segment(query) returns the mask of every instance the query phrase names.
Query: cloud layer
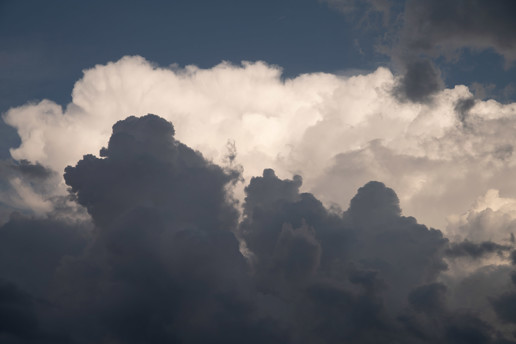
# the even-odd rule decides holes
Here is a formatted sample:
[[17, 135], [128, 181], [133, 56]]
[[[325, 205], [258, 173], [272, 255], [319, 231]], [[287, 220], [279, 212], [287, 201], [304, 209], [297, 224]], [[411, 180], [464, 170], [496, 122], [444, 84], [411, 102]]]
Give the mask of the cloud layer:
[[[396, 94], [400, 78], [384, 68], [366, 74], [349, 77], [321, 73], [301, 75], [293, 79], [282, 79], [280, 68], [260, 62], [243, 64], [239, 66], [223, 63], [210, 69], [200, 69], [195, 66], [160, 68], [139, 57], [126, 57], [118, 61], [86, 70], [73, 89], [73, 101], [64, 108], [48, 100], [12, 109], [4, 115], [5, 121], [16, 128], [22, 140], [21, 146], [12, 150], [13, 158], [39, 164], [60, 174], [64, 167], [80, 159], [85, 153], [98, 151], [108, 138], [112, 123], [129, 115], [139, 115], [152, 112], [174, 122], [179, 138], [216, 163], [242, 165], [245, 179], [261, 173], [262, 168], [272, 167], [281, 178], [297, 173], [304, 176], [304, 190], [316, 193], [326, 204], [335, 203], [345, 208], [357, 188], [371, 180], [381, 180], [396, 189], [405, 212], [437, 227], [445, 228], [447, 216], [464, 212], [490, 189], [501, 190], [503, 197], [516, 198], [516, 186], [511, 176], [514, 172], [513, 140], [515, 104], [503, 105], [492, 100], [484, 101], [474, 100], [469, 90], [462, 85], [435, 93], [432, 103], [422, 104], [401, 101]], [[10, 199], [17, 197], [16, 207], [48, 211], [45, 201], [49, 196], [32, 188], [29, 182], [10, 177]], [[236, 161], [228, 161], [228, 155], [234, 155], [236, 148]], [[244, 197], [241, 190], [236, 198]]]
[[[381, 337], [385, 343], [513, 343], [513, 315], [511, 311], [516, 291], [511, 275], [513, 258], [512, 245], [469, 241], [450, 243], [441, 231], [425, 227], [411, 217], [403, 217], [397, 194], [380, 182], [369, 182], [358, 189], [346, 211], [326, 208], [313, 194], [301, 192], [302, 176], [281, 180], [272, 169], [265, 169], [261, 176], [252, 178], [246, 187], [242, 221], [228, 189], [240, 179], [238, 170], [220, 167], [176, 139], [174, 126], [154, 114], [138, 118], [131, 116], [115, 124], [107, 147], [100, 150], [100, 157], [89, 154], [65, 171], [64, 177], [69, 189], [71, 200], [86, 208], [91, 218], [79, 221], [52, 213], [43, 218], [14, 213], [0, 229], [1, 256], [0, 263], [0, 318], [0, 339], [6, 343], [242, 343], [331, 343], [342, 341], [357, 343], [374, 343]], [[457, 264], [488, 259], [493, 256], [500, 260], [497, 265], [482, 265], [464, 277], [447, 270]], [[470, 286], [467, 297], [462, 291], [465, 283]]]

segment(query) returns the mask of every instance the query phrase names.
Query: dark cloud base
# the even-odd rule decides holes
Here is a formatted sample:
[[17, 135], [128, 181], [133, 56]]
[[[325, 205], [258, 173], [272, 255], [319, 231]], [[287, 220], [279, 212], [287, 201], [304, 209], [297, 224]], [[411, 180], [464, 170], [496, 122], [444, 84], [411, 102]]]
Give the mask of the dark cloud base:
[[[300, 192], [301, 176], [282, 181], [269, 168], [248, 183], [241, 222], [235, 201], [226, 193], [228, 186], [240, 179], [238, 171], [212, 164], [195, 151], [175, 140], [173, 124], [153, 115], [131, 117], [116, 123], [108, 147], [101, 150], [100, 157], [87, 155], [73, 167], [66, 168], [64, 177], [74, 199], [88, 211], [92, 222], [74, 222], [55, 215], [42, 219], [16, 213], [0, 229], [0, 342], [5, 343], [411, 343], [516, 343], [506, 327], [515, 322], [516, 288], [489, 300], [497, 318], [482, 317], [475, 309], [451, 307], [449, 288], [437, 280], [450, 259], [479, 259], [492, 255], [503, 257], [512, 247], [490, 242], [450, 243], [440, 231], [418, 224], [414, 218], [402, 216], [396, 192], [379, 182], [370, 182], [359, 189], [346, 212], [329, 210], [312, 194]], [[7, 168], [44, 179], [48, 171], [24, 162]]]

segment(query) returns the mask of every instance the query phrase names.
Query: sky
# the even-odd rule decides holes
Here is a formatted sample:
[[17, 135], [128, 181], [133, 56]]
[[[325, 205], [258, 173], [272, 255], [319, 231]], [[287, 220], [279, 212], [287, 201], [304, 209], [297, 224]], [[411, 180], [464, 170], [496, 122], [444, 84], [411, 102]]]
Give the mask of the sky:
[[516, 2], [508, 0], [412, 0], [140, 1], [0, 1], [0, 331], [1, 343], [343, 343], [516, 343], [516, 181], [515, 132], [516, 124]]

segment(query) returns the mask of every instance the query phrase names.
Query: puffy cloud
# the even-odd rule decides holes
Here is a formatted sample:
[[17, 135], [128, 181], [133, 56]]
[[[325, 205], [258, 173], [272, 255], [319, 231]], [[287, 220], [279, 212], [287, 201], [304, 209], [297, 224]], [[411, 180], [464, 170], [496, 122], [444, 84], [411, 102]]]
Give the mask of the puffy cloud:
[[[312, 111], [317, 103], [331, 92], [338, 81], [335, 76], [322, 74], [308, 75], [283, 83], [280, 79], [280, 69], [260, 63], [246, 63], [240, 67], [223, 63], [211, 69], [203, 70], [193, 66], [175, 70], [155, 67], [141, 57], [127, 57], [116, 63], [100, 66], [85, 72], [84, 78], [75, 85], [73, 93], [73, 102], [63, 111], [61, 107], [49, 101], [22, 107], [8, 112], [5, 118], [8, 123], [18, 128], [20, 136], [24, 137], [22, 146], [12, 152], [14, 158], [28, 157], [30, 161], [40, 161], [59, 170], [79, 159], [85, 152], [97, 151], [108, 138], [112, 123], [133, 114], [158, 113], [168, 119], [173, 119], [181, 139], [212, 157], [221, 158], [227, 139], [235, 140], [242, 160], [247, 152], [258, 151], [265, 162], [275, 159], [278, 152], [273, 147], [288, 148], [298, 134], [321, 118], [317, 113]], [[70, 139], [76, 143], [70, 148]], [[69, 148], [57, 155], [65, 146]]]
[[[371, 182], [359, 189], [348, 210], [343, 215], [329, 211], [311, 194], [298, 192], [299, 185], [295, 180], [280, 180], [269, 170], [265, 170], [263, 177], [254, 177], [246, 189], [245, 218], [242, 224], [243, 237], [249, 249], [255, 256], [256, 270], [261, 273], [276, 270], [276, 250], [283, 249], [283, 245], [278, 245], [292, 228], [299, 233], [297, 240], [307, 255], [311, 255], [310, 263], [306, 262], [307, 267], [319, 266], [320, 272], [341, 280], [349, 280], [348, 273], [357, 284], [372, 283], [377, 279], [384, 281], [389, 287], [387, 293], [389, 306], [402, 305], [404, 297], [413, 286], [433, 280], [446, 266], [442, 260], [441, 251], [447, 243], [441, 232], [420, 225], [412, 218], [402, 217], [397, 197], [393, 190], [385, 187], [382, 183]], [[321, 244], [321, 256], [319, 261], [317, 247], [311, 244], [314, 236]], [[278, 283], [279, 279], [268, 279], [266, 285]], [[313, 232], [307, 232], [307, 228], [313, 228]], [[364, 279], [357, 276], [370, 276]], [[267, 197], [263, 200], [264, 192]], [[285, 228], [285, 224], [292, 226]], [[299, 251], [290, 251], [294, 254]]]
[[514, 243], [514, 232], [516, 229], [516, 200], [511, 198], [501, 197], [499, 191], [494, 189], [490, 189], [482, 196], [478, 198], [468, 211], [458, 215], [449, 215], [448, 220], [447, 232], [451, 236], [458, 240], [467, 239], [475, 241], [487, 241], [491, 240], [508, 243]]
[[205, 160], [200, 154], [174, 139], [174, 129], [170, 123], [154, 115], [148, 115], [140, 118], [130, 117], [115, 124], [108, 146], [101, 150], [101, 158], [86, 154], [75, 166], [66, 168], [65, 179], [80, 204], [86, 207], [95, 225], [95, 235], [92, 243], [84, 253], [63, 262], [56, 276], [56, 295], [53, 299], [63, 311], [62, 316], [70, 320], [71, 337], [77, 341], [96, 342], [113, 340], [128, 343], [180, 341], [188, 343], [243, 342], [284, 342], [287, 335], [270, 320], [268, 314], [260, 313], [248, 278], [246, 262], [239, 249], [239, 243], [235, 236], [238, 214], [226, 192], [226, 186], [239, 178], [236, 172], [223, 169]]
[[[98, 151], [109, 136], [111, 124], [128, 115], [155, 112], [174, 122], [180, 140], [200, 151], [208, 158], [218, 163], [227, 163], [227, 143], [233, 141], [237, 154], [233, 163], [243, 165], [246, 180], [260, 173], [263, 168], [272, 167], [282, 178], [294, 174], [303, 174], [304, 189], [315, 193], [325, 204], [336, 203], [345, 208], [356, 189], [370, 180], [380, 180], [396, 188], [404, 211], [434, 226], [444, 228], [446, 215], [464, 212], [472, 201], [492, 188], [501, 189], [511, 198], [516, 194], [516, 188], [510, 177], [514, 168], [512, 133], [516, 109], [514, 104], [503, 105], [493, 101], [476, 101], [466, 107], [459, 105], [473, 96], [466, 87], [461, 86], [436, 92], [431, 103], [419, 104], [401, 102], [394, 93], [400, 79], [383, 67], [369, 74], [346, 77], [321, 73], [301, 75], [295, 78], [282, 80], [280, 68], [259, 62], [237, 66], [224, 63], [206, 70], [191, 66], [180, 68], [159, 68], [139, 57], [125, 57], [119, 61], [87, 70], [74, 87], [72, 102], [64, 109], [49, 100], [12, 109], [4, 115], [5, 121], [16, 128], [22, 140], [21, 146], [12, 150], [13, 158], [41, 164], [60, 174], [66, 165], [75, 163], [85, 153]], [[18, 186], [13, 182], [23, 202], [42, 214], [53, 207], [46, 201], [50, 196], [22, 183]], [[60, 187], [59, 195], [66, 195], [63, 182]]]
[[[23, 210], [30, 210], [38, 214], [42, 214], [47, 213], [53, 210], [52, 202], [44, 198], [54, 193], [56, 186], [56, 177], [54, 172], [50, 169], [48, 169], [39, 164], [32, 164], [25, 160], [22, 160], [18, 162], [10, 160], [0, 161], [0, 175], [2, 179], [0, 183], [0, 204], [10, 210], [14, 209]], [[0, 223], [6, 222], [8, 218], [8, 214], [0, 214]]]
[[[240, 179], [238, 170], [218, 166], [175, 138], [175, 128], [167, 121], [152, 114], [139, 118], [131, 116], [114, 124], [107, 147], [100, 149], [100, 157], [89, 154], [65, 170], [65, 181], [70, 187], [70, 202], [76, 202], [87, 209], [92, 219], [67, 217], [55, 210], [44, 217], [15, 214], [0, 229], [0, 316], [11, 319], [0, 326], [0, 338], [8, 343], [42, 342], [85, 343], [129, 343], [177, 341], [187, 343], [244, 342], [259, 343], [333, 343], [339, 341], [370, 344], [380, 336], [390, 343], [456, 343], [464, 342], [495, 343], [498, 339], [510, 343], [512, 320], [499, 305], [509, 298], [514, 287], [509, 263], [473, 269], [462, 275], [447, 271], [446, 258], [453, 252], [465, 253], [463, 260], [477, 257], [478, 249], [488, 252], [502, 248], [500, 243], [450, 243], [443, 233], [420, 224], [413, 218], [403, 216], [397, 193], [380, 182], [368, 182], [357, 190], [347, 210], [328, 208], [311, 193], [302, 192], [302, 178], [282, 179], [271, 169], [265, 169], [261, 176], [252, 178], [246, 187], [241, 220], [228, 188]], [[42, 169], [31, 165], [31, 173]], [[509, 322], [498, 323], [497, 316]]]
[[423, 103], [432, 101], [432, 96], [444, 88], [444, 83], [441, 78], [439, 69], [429, 60], [425, 59], [417, 59], [406, 63], [406, 64], [404, 73], [395, 89], [395, 94], [402, 100]]
[[[246, 189], [245, 217], [241, 225], [242, 236], [251, 254], [250, 261], [258, 289], [277, 296], [283, 301], [282, 312], [287, 314], [289, 320], [303, 325], [295, 331], [294, 339], [303, 338], [308, 342], [332, 342], [343, 340], [360, 343], [373, 342], [379, 335], [387, 342], [440, 343], [492, 343], [511, 339], [511, 329], [499, 324], [490, 300], [498, 297], [505, 290], [510, 290], [510, 269], [507, 264], [491, 267], [492, 273], [485, 273], [485, 269], [473, 269], [461, 275], [446, 271], [445, 259], [450, 253], [471, 248], [463, 243], [449, 243], [442, 233], [419, 224], [414, 219], [401, 216], [398, 197], [393, 190], [378, 182], [370, 182], [358, 190], [347, 211], [328, 210], [311, 194], [298, 192], [302, 181], [298, 175], [291, 180], [281, 180], [270, 170], [265, 170], [262, 177], [253, 177]], [[483, 251], [465, 255], [465, 260], [498, 249], [506, 251], [507, 247], [494, 243], [470, 244]], [[284, 263], [297, 260], [297, 265]], [[287, 246], [285, 237], [293, 241]]]

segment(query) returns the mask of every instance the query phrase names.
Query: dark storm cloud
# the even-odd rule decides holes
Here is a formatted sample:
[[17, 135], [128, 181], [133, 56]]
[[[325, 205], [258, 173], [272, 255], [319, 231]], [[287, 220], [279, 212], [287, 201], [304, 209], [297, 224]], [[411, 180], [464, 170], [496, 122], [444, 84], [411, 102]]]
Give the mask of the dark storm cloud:
[[[244, 239], [253, 255], [252, 265], [258, 290], [288, 301], [282, 310], [296, 325], [293, 337], [295, 342], [317, 342], [332, 343], [342, 341], [357, 343], [375, 343], [379, 337], [385, 343], [494, 343], [503, 338], [492, 325], [466, 309], [454, 310], [448, 304], [448, 289], [442, 284], [436, 282], [436, 276], [447, 267], [443, 260], [450, 245], [439, 231], [427, 228], [413, 219], [401, 216], [398, 199], [393, 190], [378, 182], [371, 182], [359, 189], [346, 212], [339, 214], [327, 210], [312, 194], [299, 193], [300, 177], [290, 180], [281, 180], [270, 170], [265, 170], [262, 177], [253, 178], [246, 190], [245, 219], [241, 226]], [[483, 243], [477, 245], [486, 251], [502, 249], [501, 245]], [[290, 239], [297, 232], [296, 245], [284, 245], [285, 231]], [[297, 262], [297, 265], [286, 265], [284, 261]], [[290, 276], [297, 271], [296, 278]]]
[[80, 254], [87, 244], [90, 236], [90, 227], [88, 223], [78, 222], [55, 218], [36, 218], [16, 213], [11, 214], [10, 220], [0, 228], [0, 276], [18, 284], [26, 290], [39, 297], [48, 292], [53, 274], [63, 256]]
[[34, 311], [33, 301], [30, 295], [22, 291], [15, 285], [0, 279], [0, 340], [5, 341], [14, 340], [13, 336], [25, 339], [31, 339], [37, 331], [38, 321]]
[[451, 344], [464, 343], [516, 343], [507, 339], [497, 331], [495, 327], [483, 320], [475, 313], [463, 308], [453, 311], [448, 307], [448, 292], [447, 287], [440, 283], [432, 283], [415, 288], [408, 296], [411, 308], [406, 310], [406, 313], [402, 314], [398, 319], [405, 325], [405, 329], [414, 337], [416, 343], [447, 343]]
[[[294, 304], [287, 305], [292, 318], [302, 325], [295, 333], [309, 341], [322, 340], [329, 343], [344, 340], [360, 343], [370, 342], [379, 336], [384, 337], [386, 342], [394, 342], [399, 339], [403, 324], [396, 321], [395, 314], [407, 305], [407, 294], [419, 284], [433, 281], [438, 273], [446, 268], [441, 253], [447, 242], [439, 231], [429, 229], [416, 223], [414, 219], [402, 217], [398, 199], [394, 191], [377, 182], [371, 182], [361, 188], [351, 202], [349, 210], [342, 214], [331, 213], [311, 194], [299, 193], [300, 178], [280, 181], [271, 170], [265, 170], [262, 177], [253, 178], [246, 190], [245, 219], [241, 226], [244, 239], [254, 256], [252, 261], [259, 290], [276, 295], [282, 299], [296, 295]], [[290, 247], [283, 244], [286, 231], [291, 239], [298, 233]], [[283, 261], [297, 262], [295, 266], [276, 261], [278, 256]], [[298, 308], [307, 310], [300, 315], [294, 311]], [[297, 278], [290, 278], [295, 271]]]
[[[493, 1], [482, 0], [464, 1], [444, 1], [406, 0], [402, 17], [403, 23], [399, 32], [399, 38], [391, 42], [390, 53], [395, 63], [401, 64], [405, 74], [402, 80], [406, 80], [413, 68], [414, 63], [423, 65], [427, 59], [435, 59], [442, 56], [449, 62], [458, 63], [460, 56], [466, 48], [475, 53], [488, 49], [492, 49], [504, 57], [508, 67], [516, 57], [516, 40], [514, 34], [516, 27], [513, 17], [516, 7], [514, 2], [509, 0]], [[405, 88], [417, 95], [423, 95], [423, 99], [444, 86], [440, 78], [439, 69], [434, 65], [432, 69], [428, 66], [416, 74], [428, 82], [413, 83], [414, 88]], [[420, 102], [421, 98], [412, 97], [406, 92], [408, 100]]]
[[510, 246], [502, 245], [493, 242], [487, 241], [479, 243], [474, 243], [467, 240], [459, 243], [452, 243], [449, 248], [447, 248], [445, 252], [446, 256], [451, 258], [466, 257], [470, 257], [474, 259], [482, 258], [488, 255], [496, 253], [496, 254], [501, 255], [504, 251], [508, 251], [512, 248]]
[[[41, 300], [36, 299], [13, 283], [0, 279], [0, 342], [7, 344], [31, 343], [52, 344], [63, 344], [70, 343], [69, 338], [58, 333], [49, 332], [41, 326], [44, 321], [38, 310], [42, 305]], [[42, 306], [48, 310], [48, 304]], [[45, 312], [43, 316], [48, 316], [49, 312]]]
[[431, 283], [433, 284], [424, 285], [420, 287], [416, 288], [408, 294], [408, 299], [410, 303], [414, 310], [418, 312], [429, 313], [436, 313], [440, 312], [446, 308], [446, 288], [443, 284], [437, 283]]
[[513, 292], [508, 292], [491, 301], [499, 319], [505, 322], [512, 323], [516, 323], [516, 291], [511, 291]]
[[13, 178], [17, 178], [33, 184], [37, 190], [44, 186], [44, 182], [54, 175], [53, 171], [46, 168], [38, 163], [33, 164], [25, 160], [22, 160], [18, 162], [11, 159], [4, 160], [0, 160], [0, 190], [6, 190], [10, 188], [8, 181]]
[[[378, 52], [391, 56], [393, 67], [402, 75], [396, 93], [404, 100], [427, 103], [435, 93], [443, 88], [444, 84], [439, 66], [445, 66], [449, 63], [458, 63], [465, 50], [473, 54], [488, 50], [494, 51], [505, 59], [506, 67], [511, 67], [516, 57], [516, 39], [514, 35], [516, 26], [513, 15], [516, 11], [516, 4], [510, 0], [490, 1], [486, 0], [456, 1], [436, 0], [438, 1], [418, 0], [381, 1], [323, 0], [331, 7], [340, 11], [359, 28], [364, 28], [364, 23], [368, 24], [365, 30], [361, 30], [361, 38], [374, 31], [376, 39], [373, 44]], [[442, 57], [438, 66], [433, 62]], [[466, 75], [465, 79], [472, 79]]]
[[[300, 192], [301, 176], [280, 180], [272, 169], [265, 169], [262, 176], [252, 178], [246, 190], [242, 221], [226, 189], [240, 177], [238, 172], [212, 164], [195, 151], [174, 139], [174, 127], [154, 114], [140, 118], [132, 117], [116, 123], [107, 148], [103, 148], [99, 157], [87, 155], [73, 167], [67, 167], [64, 176], [74, 199], [88, 211], [92, 221], [71, 221], [54, 214], [44, 218], [15, 214], [0, 229], [0, 319], [10, 319], [0, 324], [0, 338], [9, 343], [53, 342], [86, 343], [331, 343], [339, 342], [376, 343], [380, 337], [386, 343], [493, 343], [502, 337], [493, 326], [467, 309], [457, 310], [451, 306], [449, 289], [437, 280], [446, 267], [444, 259], [452, 254], [477, 257], [506, 248], [494, 243], [450, 243], [440, 231], [418, 224], [414, 218], [402, 216], [396, 192], [379, 182], [370, 182], [359, 189], [346, 211], [327, 209], [313, 194]], [[508, 298], [502, 294], [492, 299], [493, 310], [510, 321], [497, 298]], [[483, 297], [479, 290], [475, 297]]]
[[[516, 271], [512, 271], [511, 276], [510, 276], [513, 283], [513, 289], [505, 292], [498, 296], [490, 299], [490, 301], [498, 317], [498, 319], [505, 323], [516, 324]], [[512, 251], [510, 256], [512, 264], [516, 266], [516, 251]]]
[[173, 139], [174, 129], [170, 123], [156, 116], [147, 116], [141, 119], [134, 117], [115, 123], [108, 147], [101, 150], [101, 159], [88, 155], [81, 160], [76, 167], [68, 167], [65, 171], [65, 180], [71, 187], [73, 192], [77, 194], [79, 203], [87, 208], [96, 223], [100, 225], [107, 225], [115, 221], [127, 211], [133, 209], [156, 209], [162, 216], [171, 217], [170, 209], [174, 209], [174, 221], [184, 229], [189, 226], [204, 230], [221, 229], [228, 230], [235, 226], [237, 214], [231, 203], [227, 202], [224, 188], [226, 184], [235, 180], [238, 176], [236, 172], [228, 175], [219, 167], [207, 162], [196, 152]]
[[53, 317], [54, 305], [47, 299], [52, 293], [55, 273], [63, 259], [81, 253], [88, 243], [91, 229], [88, 222], [75, 222], [50, 216], [46, 218], [37, 218], [16, 213], [11, 214], [9, 221], [0, 227], [0, 339], [1, 343], [65, 343], [69, 341], [58, 330], [54, 332], [46, 328], [43, 323]]
[[489, 0], [451, 1], [439, 0], [435, 1], [413, 0], [407, 0], [405, 6], [403, 38], [406, 48], [433, 56], [442, 54], [451, 57], [455, 53], [460, 53], [460, 49], [466, 48], [477, 49], [483, 49], [492, 48], [505, 57], [507, 61], [512, 61], [516, 56], [516, 39], [514, 35], [516, 25], [513, 16], [516, 10], [516, 4], [510, 0], [488, 1]]
[[394, 65], [402, 75], [394, 89], [394, 93], [400, 100], [423, 103], [429, 103], [433, 95], [444, 88], [444, 83], [441, 77], [441, 71], [428, 57], [423, 56], [416, 50], [405, 47], [405, 41], [399, 39], [400, 31], [404, 32], [404, 26], [408, 23], [402, 19], [414, 14], [405, 12], [404, 17], [401, 13], [405, 7], [403, 1], [375, 0], [362, 1], [348, 0], [321, 0], [330, 6], [344, 13], [349, 20], [355, 23], [363, 34], [375, 32], [377, 36], [375, 44], [377, 50], [391, 56]]
[[401, 211], [398, 198], [394, 191], [379, 182], [369, 182], [363, 187], [359, 189], [356, 196], [351, 200], [349, 210], [344, 214], [345, 218], [350, 218], [355, 232], [361, 244], [353, 247], [357, 260], [368, 267], [379, 270], [391, 288], [390, 292], [396, 301], [401, 301], [412, 286], [433, 281], [439, 272], [446, 269], [446, 265], [442, 259], [442, 251], [448, 241], [439, 230], [429, 229], [425, 226], [417, 223], [414, 218], [401, 216]]
[[467, 125], [467, 119], [469, 112], [475, 104], [475, 102], [474, 98], [467, 98], [463, 99], [459, 99], [456, 104], [455, 106], [455, 110], [458, 116], [459, 121], [460, 121], [465, 128]]
[[439, 68], [431, 61], [427, 59], [421, 59], [411, 58], [407, 61], [403, 61], [403, 65], [404, 72], [398, 83], [394, 89], [394, 93], [400, 100], [407, 100], [412, 102], [425, 103], [431, 102], [433, 95], [444, 88], [444, 83], [441, 77]]
[[[513, 287], [513, 290], [506, 292], [499, 296], [495, 298], [490, 299], [492, 306], [494, 309], [498, 318], [497, 320], [505, 324], [510, 324], [514, 326], [516, 323], [516, 291]], [[514, 271], [511, 276], [514, 284], [516, 285], [516, 274]], [[512, 335], [516, 337], [516, 332]]]
[[[108, 147], [100, 152], [103, 158], [87, 155], [77, 165], [66, 169], [65, 180], [77, 195], [79, 203], [87, 208], [97, 226], [97, 236], [91, 248], [83, 256], [68, 262], [61, 269], [59, 279], [65, 295], [79, 294], [82, 298], [61, 300], [61, 307], [66, 308], [78, 318], [87, 321], [92, 313], [103, 314], [90, 325], [99, 330], [90, 333], [87, 328], [75, 328], [77, 338], [84, 336], [94, 343], [101, 338], [112, 337], [127, 343], [156, 342], [216, 343], [221, 342], [285, 342], [285, 335], [267, 317], [259, 314], [248, 278], [247, 267], [235, 235], [238, 214], [225, 191], [226, 185], [240, 177], [235, 172], [227, 173], [219, 167], [208, 162], [198, 153], [173, 139], [174, 129], [170, 123], [156, 116], [150, 115], [141, 118], [131, 117], [114, 125]], [[99, 283], [107, 287], [100, 288]]]
[[20, 160], [19, 162], [11, 160], [0, 160], [0, 175], [2, 178], [6, 178], [10, 176], [23, 176], [31, 179], [38, 180], [46, 179], [52, 175], [52, 171], [37, 163], [33, 164], [25, 160]]

